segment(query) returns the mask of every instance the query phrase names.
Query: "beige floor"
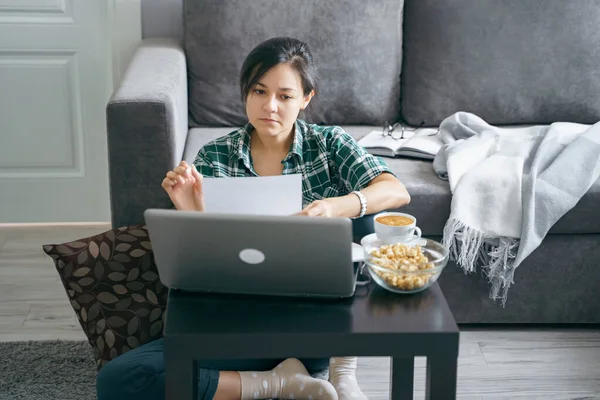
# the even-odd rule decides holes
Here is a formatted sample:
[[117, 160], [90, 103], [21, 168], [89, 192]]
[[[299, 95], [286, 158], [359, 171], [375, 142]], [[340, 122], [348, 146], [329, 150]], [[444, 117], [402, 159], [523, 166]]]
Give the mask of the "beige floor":
[[[556, 400], [561, 399], [600, 399], [600, 332], [596, 330], [564, 330], [469, 330], [461, 332], [458, 387], [459, 398], [467, 400], [524, 399]], [[85, 340], [56, 273], [52, 260], [43, 254], [40, 245], [82, 238], [108, 230], [108, 224], [100, 225], [13, 227], [0, 226], [0, 341], [64, 339]], [[388, 399], [389, 360], [384, 358], [362, 358], [358, 373], [360, 384], [371, 400]], [[416, 398], [422, 399], [425, 373], [423, 359], [417, 359], [417, 369], [415, 378]]]

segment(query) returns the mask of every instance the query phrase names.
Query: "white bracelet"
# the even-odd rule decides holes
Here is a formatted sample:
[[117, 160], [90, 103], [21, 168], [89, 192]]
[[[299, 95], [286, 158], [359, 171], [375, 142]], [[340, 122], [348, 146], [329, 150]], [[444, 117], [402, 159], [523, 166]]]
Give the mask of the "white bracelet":
[[352, 218], [353, 219], [362, 218], [365, 214], [367, 210], [367, 201], [364, 195], [359, 191], [353, 191], [352, 193], [356, 195], [360, 201], [361, 207], [360, 215]]

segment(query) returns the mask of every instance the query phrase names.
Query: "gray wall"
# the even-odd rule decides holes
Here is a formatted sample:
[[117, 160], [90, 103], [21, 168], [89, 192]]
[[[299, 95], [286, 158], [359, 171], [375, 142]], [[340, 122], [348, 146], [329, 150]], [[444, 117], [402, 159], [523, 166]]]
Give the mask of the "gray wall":
[[183, 0], [141, 0], [142, 12], [142, 32], [143, 38], [160, 37], [172, 37], [181, 38], [183, 29], [182, 22]]

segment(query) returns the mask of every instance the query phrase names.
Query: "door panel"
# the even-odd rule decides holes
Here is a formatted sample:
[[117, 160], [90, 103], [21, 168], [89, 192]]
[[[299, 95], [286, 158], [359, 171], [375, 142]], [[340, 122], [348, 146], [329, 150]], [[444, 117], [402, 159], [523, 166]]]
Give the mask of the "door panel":
[[109, 221], [109, 204], [105, 109], [112, 87], [111, 41], [107, 0], [0, 0], [0, 222], [86, 222]]

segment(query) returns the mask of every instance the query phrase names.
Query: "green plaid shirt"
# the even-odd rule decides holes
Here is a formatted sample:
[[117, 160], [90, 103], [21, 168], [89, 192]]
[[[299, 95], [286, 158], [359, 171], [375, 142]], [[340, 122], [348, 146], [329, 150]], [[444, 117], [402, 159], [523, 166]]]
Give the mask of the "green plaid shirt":
[[[345, 195], [355, 190], [360, 190], [366, 187], [372, 179], [384, 172], [392, 173], [383, 160], [370, 154], [339, 126], [321, 126], [307, 123], [298, 119], [295, 124], [295, 136], [290, 151], [282, 162], [284, 164], [283, 175], [302, 173], [303, 202], [304, 206], [315, 200]], [[250, 149], [250, 134], [254, 127], [249, 124], [209, 143], [201, 148], [194, 162], [199, 173], [208, 177], [241, 177], [258, 176], [252, 165]]]

